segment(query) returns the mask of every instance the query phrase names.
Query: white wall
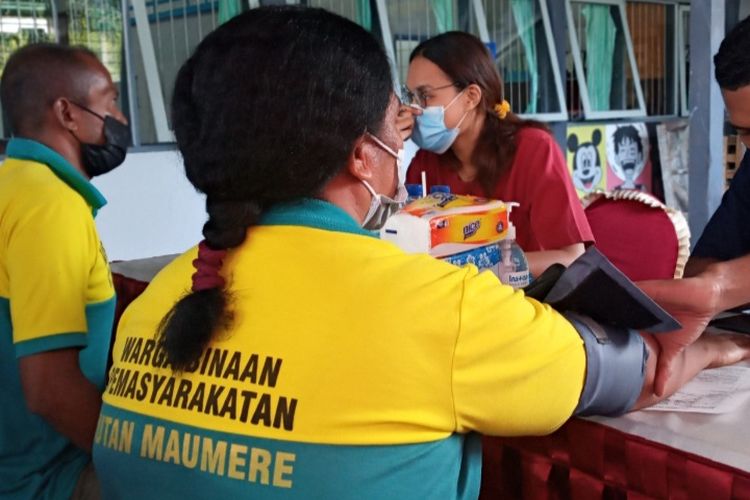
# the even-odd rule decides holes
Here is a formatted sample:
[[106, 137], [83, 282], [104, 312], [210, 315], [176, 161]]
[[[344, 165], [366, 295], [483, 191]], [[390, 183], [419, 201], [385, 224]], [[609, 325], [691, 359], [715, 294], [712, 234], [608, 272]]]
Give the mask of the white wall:
[[[206, 217], [204, 196], [196, 192], [185, 176], [182, 161], [176, 149], [156, 152], [129, 152], [124, 164], [108, 174], [95, 178], [93, 182], [109, 201], [99, 212], [96, 218], [97, 227], [110, 261], [137, 259], [169, 254], [180, 253], [198, 243], [202, 238], [201, 230]], [[407, 140], [405, 160], [408, 165], [417, 149], [413, 142]]]
[[101, 238], [110, 260], [128, 260], [182, 252], [200, 241], [202, 226], [206, 219], [204, 196], [195, 191], [185, 176], [181, 159], [176, 150], [154, 152], [129, 153], [124, 164], [109, 174], [94, 179], [94, 183], [109, 201], [99, 212], [96, 219]]

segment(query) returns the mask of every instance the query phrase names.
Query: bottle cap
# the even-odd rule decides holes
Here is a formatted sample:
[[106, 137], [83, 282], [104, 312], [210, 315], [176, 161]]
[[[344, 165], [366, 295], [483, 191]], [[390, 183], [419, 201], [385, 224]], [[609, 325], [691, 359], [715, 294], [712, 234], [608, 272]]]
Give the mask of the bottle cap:
[[411, 197], [419, 198], [423, 196], [422, 188], [422, 184], [405, 184], [405, 186], [408, 196]]

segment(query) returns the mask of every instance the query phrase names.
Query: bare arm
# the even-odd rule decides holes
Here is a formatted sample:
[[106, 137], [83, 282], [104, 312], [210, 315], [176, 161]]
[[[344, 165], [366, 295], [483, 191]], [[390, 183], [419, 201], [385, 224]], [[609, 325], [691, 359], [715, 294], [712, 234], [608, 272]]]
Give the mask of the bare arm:
[[718, 262], [716, 259], [709, 258], [703, 257], [697, 257], [691, 256], [688, 261], [686, 265], [684, 273], [684, 277], [692, 277], [697, 276], [703, 272], [712, 264]]
[[21, 382], [27, 406], [31, 412], [40, 416], [59, 432], [67, 437], [81, 449], [91, 452], [95, 430], [101, 406], [101, 395], [95, 386], [85, 378], [80, 369], [77, 349], [63, 349], [55, 351], [50, 351], [19, 358], [19, 367]]
[[666, 381], [663, 395], [655, 395], [654, 390], [654, 384], [660, 348], [653, 335], [647, 334], [642, 334], [650, 353], [647, 365], [646, 377], [642, 391], [633, 409], [637, 410], [654, 404], [670, 396], [704, 369], [725, 366], [750, 358], [750, 336], [737, 334], [704, 335], [680, 352], [672, 362], [672, 369]]
[[529, 263], [529, 268], [532, 276], [536, 277], [542, 274], [547, 268], [556, 263], [560, 263], [566, 266], [570, 265], [573, 261], [585, 252], [585, 247], [583, 243], [577, 243], [559, 249], [529, 252], [525, 254]]
[[701, 276], [714, 283], [718, 284], [720, 289], [719, 298], [720, 298], [717, 312], [737, 307], [750, 302], [750, 255], [746, 255], [732, 260], [721, 262], [714, 262], [709, 264]]

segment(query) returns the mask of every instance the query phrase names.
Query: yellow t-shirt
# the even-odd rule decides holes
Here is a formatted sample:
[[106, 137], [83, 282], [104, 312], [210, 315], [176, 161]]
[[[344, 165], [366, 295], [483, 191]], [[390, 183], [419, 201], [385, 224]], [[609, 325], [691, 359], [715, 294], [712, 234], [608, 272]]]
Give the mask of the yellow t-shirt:
[[37, 142], [24, 139], [12, 139], [8, 145], [6, 159], [0, 166], [0, 380], [0, 412], [0, 498], [69, 498], [81, 469], [89, 460], [89, 456], [27, 409], [19, 377], [17, 358], [62, 348], [79, 348], [80, 371], [93, 383], [103, 389], [115, 306], [114, 290], [107, 260], [96, 230], [93, 214], [106, 202], [101, 194], [59, 154]]
[[[245, 243], [229, 252], [223, 266], [234, 317], [229, 330], [217, 332], [198, 362], [183, 374], [174, 374], [154, 341], [159, 322], [191, 285], [195, 248], [166, 267], [123, 315], [115, 343], [112, 368], [95, 445], [95, 464], [106, 494], [116, 496], [140, 480], [149, 487], [137, 492], [147, 498], [200, 491], [209, 484], [217, 496], [287, 489], [312, 497], [377, 497], [386, 491], [415, 498], [447, 498], [476, 495], [481, 455], [465, 436], [472, 431], [506, 436], [550, 433], [567, 420], [578, 402], [584, 378], [585, 356], [582, 340], [572, 326], [555, 311], [502, 284], [491, 273], [478, 273], [475, 267], [458, 268], [425, 255], [408, 255], [395, 246], [365, 234], [349, 216], [331, 204], [310, 200], [267, 214], [263, 225], [250, 230]], [[286, 471], [266, 486], [254, 475], [252, 450], [265, 449]], [[207, 439], [196, 457], [215, 452], [219, 443], [225, 443], [227, 469], [221, 474], [201, 459], [186, 462], [194, 436]], [[173, 479], [165, 489], [153, 488], [154, 483], [127, 471], [148, 469], [144, 461]], [[111, 436], [112, 426], [128, 430], [128, 443]], [[203, 472], [190, 477], [191, 468]], [[345, 482], [351, 489], [335, 489]]]

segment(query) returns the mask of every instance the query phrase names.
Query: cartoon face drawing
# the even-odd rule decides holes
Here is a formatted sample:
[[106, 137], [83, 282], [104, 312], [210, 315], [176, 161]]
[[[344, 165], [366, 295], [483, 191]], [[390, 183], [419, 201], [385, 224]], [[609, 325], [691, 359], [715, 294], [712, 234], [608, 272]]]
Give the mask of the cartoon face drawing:
[[624, 182], [616, 189], [639, 189], [643, 186], [635, 184], [635, 180], [643, 171], [646, 163], [644, 156], [642, 139], [637, 129], [631, 125], [627, 125], [617, 128], [612, 137], [614, 144], [615, 161], [613, 162], [612, 171]]
[[603, 171], [602, 172], [601, 160], [597, 146], [600, 144], [602, 136], [600, 130], [594, 130], [592, 137], [591, 142], [578, 143], [578, 136], [574, 133], [568, 136], [568, 141], [567, 145], [570, 152], [574, 153], [572, 175], [574, 184], [577, 189], [588, 194], [596, 188], [601, 180]]

